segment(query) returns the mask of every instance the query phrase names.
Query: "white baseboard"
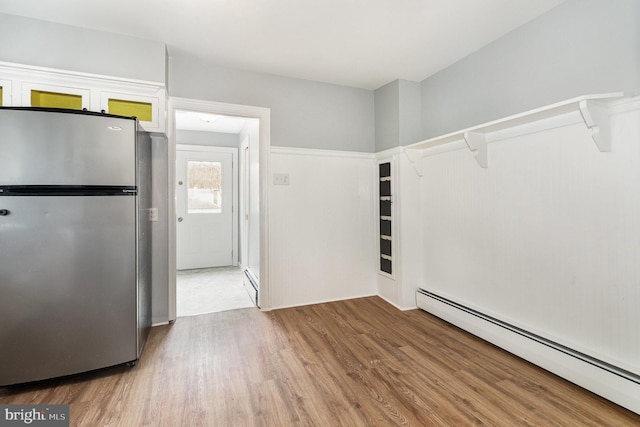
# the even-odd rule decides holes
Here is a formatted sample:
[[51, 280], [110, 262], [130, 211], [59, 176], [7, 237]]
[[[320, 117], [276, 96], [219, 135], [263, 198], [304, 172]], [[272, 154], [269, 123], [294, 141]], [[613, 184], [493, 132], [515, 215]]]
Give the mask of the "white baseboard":
[[481, 318], [472, 312], [461, 309], [418, 290], [416, 299], [418, 307], [493, 344], [584, 388], [632, 411], [640, 414], [640, 382], [637, 378], [629, 379], [589, 362], [573, 356], [550, 346], [508, 329], [495, 322]]
[[397, 303], [378, 293], [377, 296], [379, 297], [397, 309], [401, 311], [408, 311], [418, 309], [416, 308], [420, 308], [416, 306], [402, 307], [397, 304]]
[[373, 294], [359, 295], [340, 298], [322, 300], [318, 300], [301, 303], [297, 304], [285, 305], [274, 307], [272, 307], [272, 310], [292, 308], [305, 306], [312, 305], [328, 303], [348, 300], [352, 299], [365, 298], [375, 296], [379, 296], [375, 293]]

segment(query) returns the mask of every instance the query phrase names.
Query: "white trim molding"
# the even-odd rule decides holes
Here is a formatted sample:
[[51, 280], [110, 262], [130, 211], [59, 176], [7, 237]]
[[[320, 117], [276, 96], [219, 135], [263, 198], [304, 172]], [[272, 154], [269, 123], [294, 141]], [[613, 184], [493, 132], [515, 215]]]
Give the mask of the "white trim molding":
[[168, 316], [170, 321], [174, 321], [176, 317], [176, 232], [175, 179], [175, 163], [176, 141], [175, 114], [177, 110], [182, 110], [259, 119], [259, 140], [260, 200], [259, 204], [260, 214], [260, 280], [259, 305], [262, 310], [271, 310], [271, 296], [269, 284], [269, 223], [268, 219], [269, 207], [269, 171], [270, 145], [270, 109], [261, 107], [225, 103], [176, 97], [169, 97], [168, 117], [169, 121], [168, 132], [168, 158], [169, 230], [168, 234], [169, 252], [169, 281]]
[[276, 146], [271, 146], [271, 154], [310, 156], [317, 157], [331, 157], [352, 158], [369, 159], [373, 160], [375, 158], [375, 154], [371, 153], [346, 151], [318, 149], [299, 148]]

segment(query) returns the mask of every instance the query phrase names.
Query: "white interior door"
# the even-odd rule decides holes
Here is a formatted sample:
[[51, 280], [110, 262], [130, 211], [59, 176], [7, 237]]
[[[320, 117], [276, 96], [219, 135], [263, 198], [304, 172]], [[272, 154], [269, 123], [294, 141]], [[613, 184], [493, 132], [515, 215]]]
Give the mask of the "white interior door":
[[176, 261], [178, 270], [226, 266], [233, 265], [233, 218], [233, 194], [234, 190], [233, 179], [233, 154], [227, 150], [214, 151], [210, 149], [206, 151], [176, 150], [176, 211], [177, 215], [176, 236]]

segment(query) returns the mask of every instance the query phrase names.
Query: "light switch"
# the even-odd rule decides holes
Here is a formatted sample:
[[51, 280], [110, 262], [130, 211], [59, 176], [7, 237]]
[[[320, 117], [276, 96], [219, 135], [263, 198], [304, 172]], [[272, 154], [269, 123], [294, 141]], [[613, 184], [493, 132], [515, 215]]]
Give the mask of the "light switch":
[[157, 222], [158, 220], [158, 208], [151, 208], [149, 209], [148, 210], [148, 220], [153, 222]]
[[289, 185], [289, 174], [283, 173], [274, 173], [273, 176], [273, 184], [276, 185]]

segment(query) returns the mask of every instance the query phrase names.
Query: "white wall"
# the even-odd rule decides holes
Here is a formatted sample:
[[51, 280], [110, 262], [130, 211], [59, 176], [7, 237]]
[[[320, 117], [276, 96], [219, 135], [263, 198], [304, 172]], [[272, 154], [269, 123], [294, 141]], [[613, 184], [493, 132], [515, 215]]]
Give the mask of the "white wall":
[[636, 100], [632, 112], [620, 108], [611, 116], [612, 134], [612, 152], [599, 152], [584, 124], [578, 124], [495, 142], [489, 145], [489, 168], [480, 168], [467, 148], [422, 158], [421, 168], [425, 175], [421, 179], [423, 263], [422, 271], [424, 288], [640, 375], [640, 311], [638, 307], [640, 296], [640, 162], [640, 100]]
[[376, 279], [375, 162], [372, 155], [342, 152], [282, 148], [272, 147], [270, 166], [271, 173], [285, 173], [289, 175], [290, 185], [270, 185], [270, 209], [269, 216], [270, 238], [270, 276], [272, 308], [278, 308], [366, 296], [376, 294]]
[[423, 253], [422, 230], [423, 224], [422, 205], [423, 201], [420, 194], [421, 180], [405, 154], [398, 155], [396, 182], [398, 194], [395, 199], [398, 211], [399, 233], [397, 238], [401, 255], [396, 267], [399, 271], [401, 280], [399, 284], [397, 306], [402, 309], [412, 309], [416, 307], [416, 291], [423, 283]]

